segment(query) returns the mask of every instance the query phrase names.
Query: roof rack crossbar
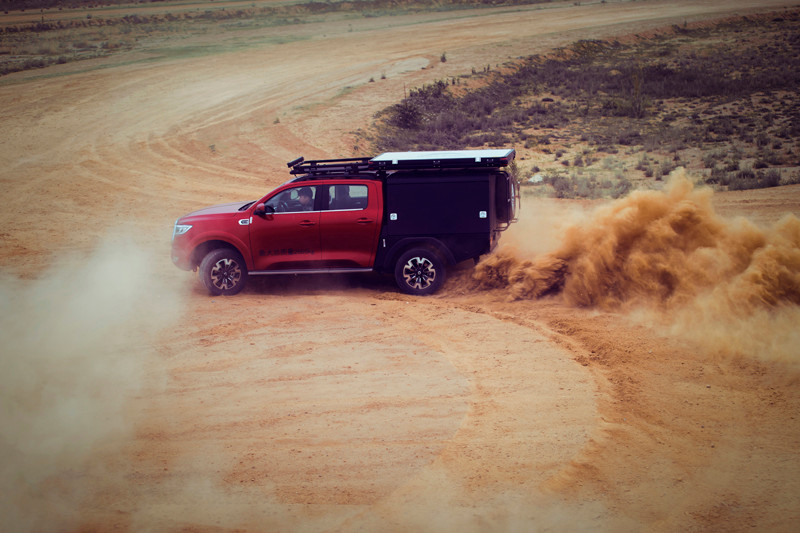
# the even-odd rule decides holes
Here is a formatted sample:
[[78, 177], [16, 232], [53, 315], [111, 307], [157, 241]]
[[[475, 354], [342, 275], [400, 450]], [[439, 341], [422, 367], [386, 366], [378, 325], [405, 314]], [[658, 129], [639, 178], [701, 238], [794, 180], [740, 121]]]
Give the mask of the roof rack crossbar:
[[296, 175], [302, 174], [307, 175], [337, 175], [351, 173], [357, 173], [368, 169], [369, 158], [354, 158], [338, 159], [316, 160], [305, 161], [299, 158], [289, 163], [294, 163], [291, 167], [290, 173]]
[[304, 157], [301, 156], [287, 163], [288, 168], [292, 168], [303, 162], [304, 162]]

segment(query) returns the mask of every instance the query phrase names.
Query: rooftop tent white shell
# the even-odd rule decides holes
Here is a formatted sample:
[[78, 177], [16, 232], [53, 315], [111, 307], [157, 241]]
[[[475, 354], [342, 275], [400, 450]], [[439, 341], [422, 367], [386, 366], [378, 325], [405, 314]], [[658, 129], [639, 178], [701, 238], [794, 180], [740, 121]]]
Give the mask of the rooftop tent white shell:
[[488, 149], [486, 150], [461, 150], [443, 151], [387, 152], [372, 158], [370, 162], [394, 165], [398, 165], [428, 162], [440, 162], [445, 165], [449, 162], [454, 162], [458, 161], [462, 163], [473, 162], [477, 165], [484, 166], [488, 164], [495, 164], [500, 167], [509, 164], [515, 157], [515, 149]]

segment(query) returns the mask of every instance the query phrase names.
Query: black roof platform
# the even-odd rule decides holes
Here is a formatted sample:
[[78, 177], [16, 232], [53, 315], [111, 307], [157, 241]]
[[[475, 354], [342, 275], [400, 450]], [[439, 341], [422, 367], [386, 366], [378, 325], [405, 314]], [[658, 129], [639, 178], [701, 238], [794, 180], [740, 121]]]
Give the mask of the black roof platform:
[[468, 169], [475, 168], [497, 168], [509, 165], [515, 158], [515, 149], [488, 149], [478, 150], [387, 152], [372, 158], [357, 158], [316, 160], [306, 161], [301, 157], [287, 163], [292, 175], [301, 175], [301, 179], [350, 176], [357, 177], [361, 173], [368, 173], [375, 177], [375, 172], [395, 170], [426, 170], [454, 168]]

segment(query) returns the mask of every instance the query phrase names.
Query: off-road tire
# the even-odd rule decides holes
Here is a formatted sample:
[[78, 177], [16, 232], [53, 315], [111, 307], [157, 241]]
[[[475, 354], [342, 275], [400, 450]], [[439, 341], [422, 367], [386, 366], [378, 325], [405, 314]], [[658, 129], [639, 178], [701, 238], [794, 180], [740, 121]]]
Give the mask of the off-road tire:
[[435, 293], [443, 284], [445, 280], [445, 265], [439, 254], [428, 248], [414, 248], [407, 251], [400, 256], [395, 266], [395, 280], [402, 292], [414, 295], [429, 295]]
[[228, 296], [239, 293], [244, 287], [247, 281], [248, 274], [247, 267], [242, 257], [237, 251], [227, 248], [221, 248], [210, 251], [200, 263], [199, 271], [200, 277], [204, 285], [210, 294], [215, 296], [222, 295]]

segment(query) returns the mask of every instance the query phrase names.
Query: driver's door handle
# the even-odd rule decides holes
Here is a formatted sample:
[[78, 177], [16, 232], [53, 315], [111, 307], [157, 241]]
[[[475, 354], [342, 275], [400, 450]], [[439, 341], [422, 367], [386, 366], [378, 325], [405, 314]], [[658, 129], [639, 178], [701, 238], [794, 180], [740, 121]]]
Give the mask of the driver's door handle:
[[300, 226], [306, 227], [310, 227], [315, 225], [315, 222], [308, 220], [304, 220], [299, 223]]

